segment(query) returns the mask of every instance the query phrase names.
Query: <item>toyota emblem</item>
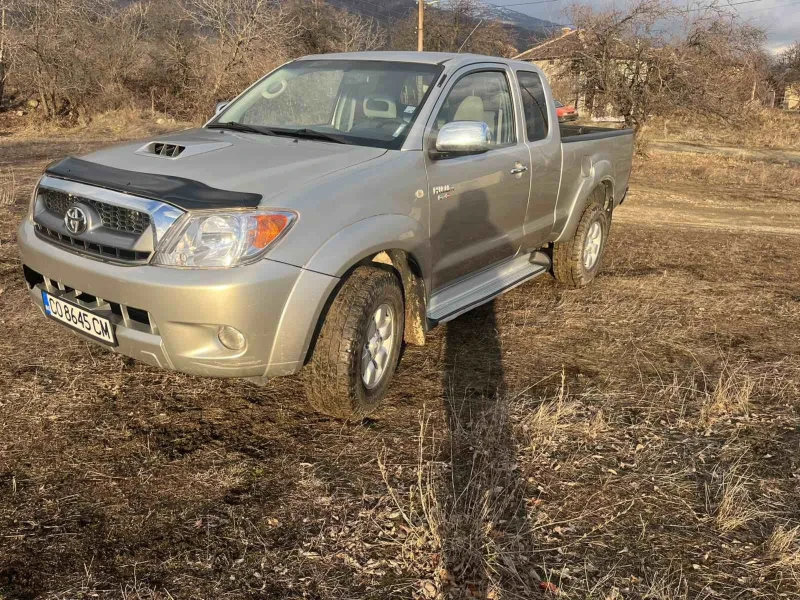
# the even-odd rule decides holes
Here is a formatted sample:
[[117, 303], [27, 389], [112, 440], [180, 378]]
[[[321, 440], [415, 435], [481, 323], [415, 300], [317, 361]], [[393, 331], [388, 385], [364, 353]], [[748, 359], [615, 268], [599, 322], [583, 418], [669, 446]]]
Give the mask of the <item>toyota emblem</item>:
[[67, 230], [74, 235], [80, 235], [86, 231], [88, 224], [88, 219], [84, 210], [78, 206], [73, 206], [68, 209], [64, 218], [64, 222]]

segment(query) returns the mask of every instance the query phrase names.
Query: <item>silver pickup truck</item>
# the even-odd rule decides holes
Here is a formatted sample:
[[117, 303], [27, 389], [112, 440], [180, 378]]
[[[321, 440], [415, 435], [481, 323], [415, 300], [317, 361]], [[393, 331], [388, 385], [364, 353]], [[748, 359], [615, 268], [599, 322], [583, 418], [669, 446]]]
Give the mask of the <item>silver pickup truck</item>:
[[368, 414], [384, 395], [400, 358], [402, 344], [424, 344], [426, 331], [548, 271], [561, 283], [577, 287], [589, 283], [598, 273], [613, 211], [625, 198], [632, 161], [633, 132], [559, 125], [554, 99], [543, 73], [535, 65], [492, 57], [461, 54], [377, 52], [310, 56], [280, 66], [225, 105], [204, 127], [117, 146], [50, 164], [33, 192], [29, 215], [19, 227], [19, 245], [31, 298], [44, 314], [114, 351], [159, 367], [202, 376], [248, 378], [255, 382], [303, 371], [309, 402], [320, 411], [343, 418]]

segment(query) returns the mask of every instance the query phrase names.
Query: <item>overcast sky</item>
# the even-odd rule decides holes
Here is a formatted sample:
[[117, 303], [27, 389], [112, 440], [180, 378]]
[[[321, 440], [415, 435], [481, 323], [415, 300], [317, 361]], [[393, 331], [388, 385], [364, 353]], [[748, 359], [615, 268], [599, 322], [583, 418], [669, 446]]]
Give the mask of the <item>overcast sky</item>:
[[[800, 40], [800, 0], [721, 0], [720, 4], [728, 3], [733, 4], [741, 4], [730, 9], [738, 11], [742, 18], [766, 29], [769, 37], [769, 48], [773, 51], [779, 51], [794, 42]], [[526, 4], [535, 0], [486, 0], [487, 3], [507, 6], [521, 12], [544, 19], [562, 23], [567, 21], [563, 10], [572, 0], [555, 0], [538, 4]], [[579, 1], [601, 7], [611, 5], [614, 0], [581, 0]], [[616, 0], [618, 5], [622, 5], [625, 0]], [[674, 0], [682, 3], [687, 0]]]

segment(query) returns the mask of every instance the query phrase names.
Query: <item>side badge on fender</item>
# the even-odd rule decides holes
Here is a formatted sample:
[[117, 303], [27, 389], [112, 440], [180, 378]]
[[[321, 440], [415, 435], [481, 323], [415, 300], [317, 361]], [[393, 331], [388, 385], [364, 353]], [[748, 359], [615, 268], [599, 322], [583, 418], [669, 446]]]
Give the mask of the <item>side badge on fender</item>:
[[446, 199], [450, 197], [452, 192], [455, 190], [455, 186], [450, 184], [446, 184], [448, 185], [434, 186], [432, 191], [434, 195], [436, 195], [438, 200]]

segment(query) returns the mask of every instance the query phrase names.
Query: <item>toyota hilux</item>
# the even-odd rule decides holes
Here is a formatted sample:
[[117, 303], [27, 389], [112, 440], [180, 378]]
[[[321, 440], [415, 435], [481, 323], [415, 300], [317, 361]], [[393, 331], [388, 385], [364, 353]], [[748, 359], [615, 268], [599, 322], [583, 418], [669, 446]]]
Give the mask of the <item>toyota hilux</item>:
[[399, 52], [373, 52], [308, 56], [278, 67], [225, 105], [203, 127], [120, 145], [49, 164], [36, 186], [18, 237], [25, 278], [33, 301], [45, 316], [114, 351], [157, 367], [200, 376], [246, 378], [256, 383], [302, 371], [309, 401], [317, 410], [346, 419], [372, 411], [385, 394], [405, 344], [424, 344], [427, 331], [535, 277], [549, 273], [566, 286], [585, 286], [598, 274], [614, 211], [625, 197], [632, 162], [633, 136], [630, 130], [560, 125], [553, 96], [542, 70], [530, 63], [479, 55]]

